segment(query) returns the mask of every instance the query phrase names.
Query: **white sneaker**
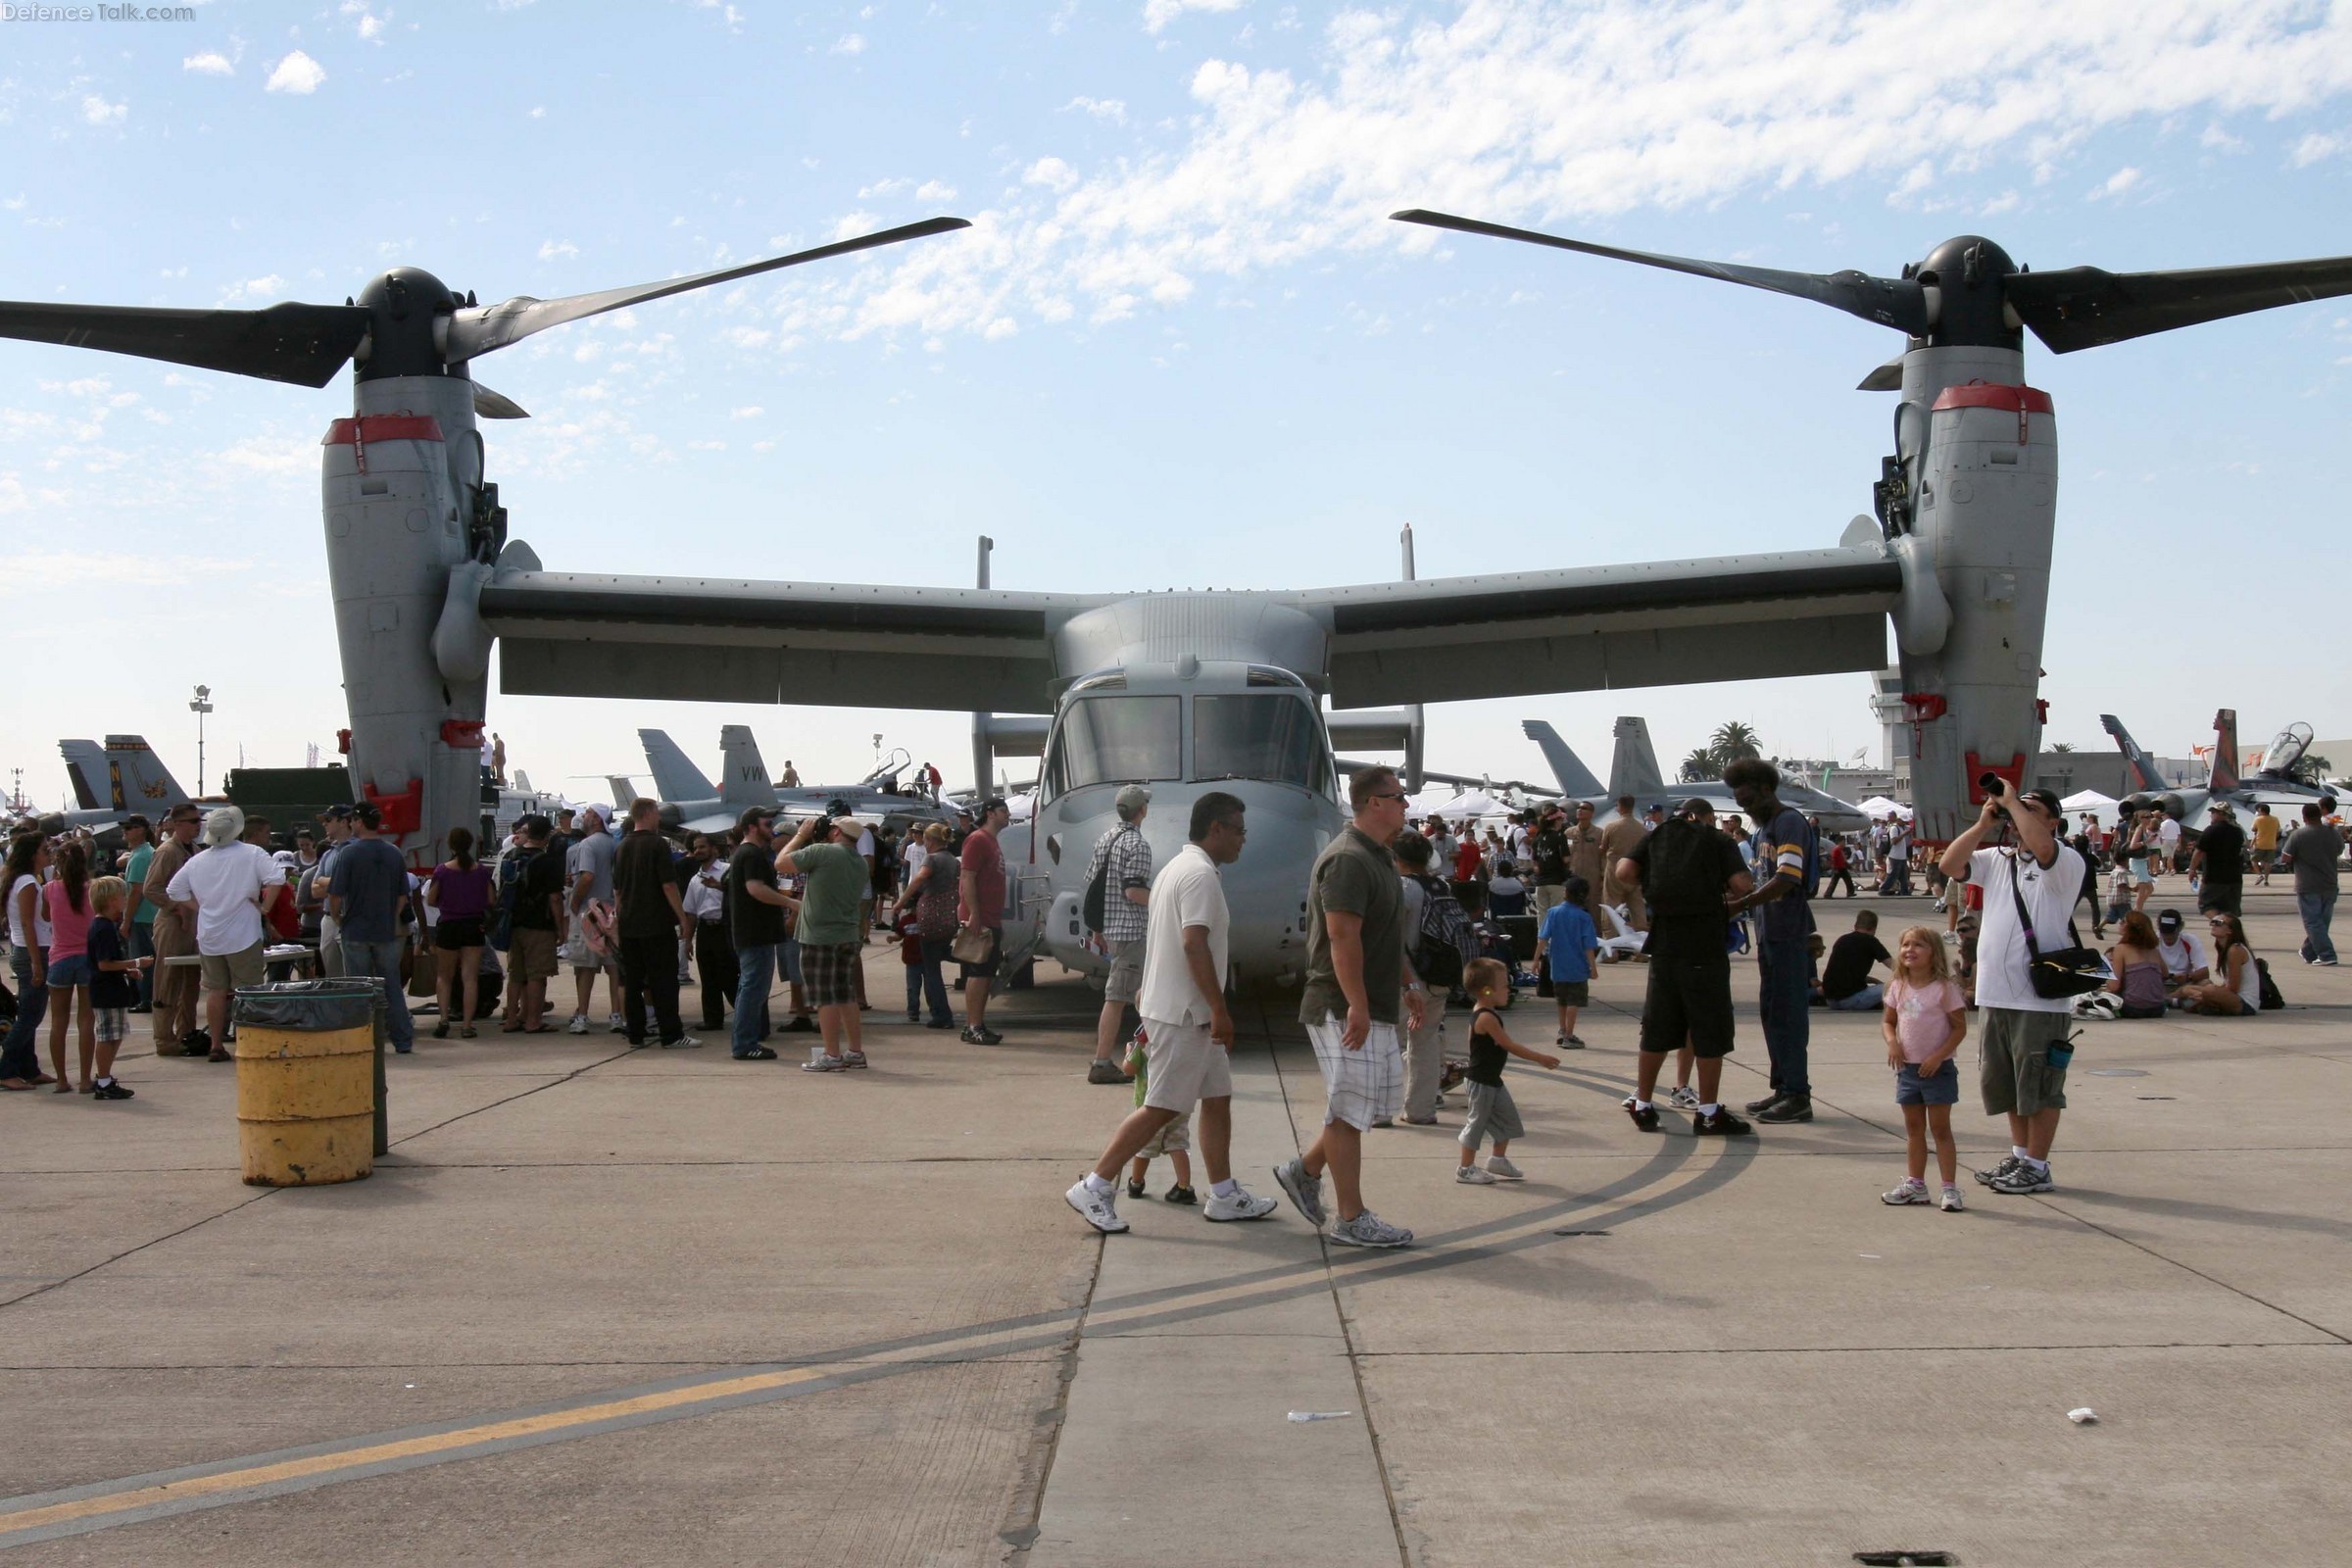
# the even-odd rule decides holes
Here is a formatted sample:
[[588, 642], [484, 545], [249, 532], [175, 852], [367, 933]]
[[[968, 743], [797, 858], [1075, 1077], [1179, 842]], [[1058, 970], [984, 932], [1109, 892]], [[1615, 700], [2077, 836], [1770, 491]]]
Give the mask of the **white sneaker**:
[[1457, 1183], [1469, 1185], [1494, 1185], [1498, 1181], [1497, 1176], [1475, 1165], [1457, 1165], [1456, 1177]]
[[1664, 1097], [1667, 1103], [1678, 1109], [1696, 1112], [1701, 1102], [1692, 1089], [1677, 1086]]
[[582, 1014], [576, 1013], [570, 1016], [567, 1031], [570, 1035], [581, 1036], [589, 1034], [589, 1026], [587, 1018]]
[[625, 1021], [620, 1013], [615, 1012], [609, 1015], [608, 1024], [608, 1029], [610, 1033], [626, 1034], [626, 1026]]
[[1333, 1225], [1329, 1233], [1332, 1240], [1341, 1244], [1373, 1249], [1392, 1249], [1406, 1246], [1413, 1240], [1413, 1233], [1408, 1229], [1390, 1225], [1366, 1208], [1351, 1220], [1340, 1220]]
[[1112, 1196], [1108, 1193], [1097, 1193], [1083, 1178], [1064, 1193], [1067, 1203], [1100, 1232], [1106, 1234], [1124, 1233], [1129, 1229], [1128, 1224], [1117, 1215]]
[[1253, 1195], [1237, 1185], [1233, 1194], [1223, 1196], [1211, 1195], [1203, 1209], [1204, 1218], [1213, 1222], [1232, 1222], [1261, 1219], [1273, 1213], [1279, 1206], [1277, 1200]]
[[1518, 1181], [1524, 1179], [1524, 1172], [1505, 1156], [1494, 1155], [1489, 1158], [1486, 1169], [1496, 1178], [1506, 1181]]
[[844, 1059], [839, 1056], [826, 1054], [818, 1056], [802, 1064], [801, 1070], [811, 1072], [837, 1072], [845, 1070], [847, 1065]]

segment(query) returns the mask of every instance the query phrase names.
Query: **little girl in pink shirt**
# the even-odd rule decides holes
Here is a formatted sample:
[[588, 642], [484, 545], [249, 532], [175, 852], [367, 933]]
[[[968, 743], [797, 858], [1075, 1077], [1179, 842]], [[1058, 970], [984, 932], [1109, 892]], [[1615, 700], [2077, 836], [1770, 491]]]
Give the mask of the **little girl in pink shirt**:
[[1959, 1073], [1953, 1057], [1966, 1034], [1966, 996], [1950, 975], [1941, 934], [1922, 925], [1903, 930], [1896, 953], [1897, 978], [1887, 987], [1882, 1020], [1888, 1064], [1896, 1072], [1895, 1097], [1906, 1123], [1907, 1177], [1881, 1198], [1889, 1206], [1929, 1201], [1925, 1178], [1928, 1133], [1934, 1132], [1941, 1185], [1940, 1208], [1958, 1212], [1964, 1205], [1956, 1181], [1956, 1153], [1950, 1122], [1951, 1108], [1958, 1099]]

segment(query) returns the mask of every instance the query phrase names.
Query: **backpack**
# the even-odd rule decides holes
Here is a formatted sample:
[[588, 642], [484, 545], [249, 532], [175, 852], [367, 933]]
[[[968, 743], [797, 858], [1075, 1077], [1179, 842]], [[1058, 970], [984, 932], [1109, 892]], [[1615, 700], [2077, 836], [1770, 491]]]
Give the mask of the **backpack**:
[[2285, 1005], [2282, 995], [2274, 980], [2267, 959], [2258, 956], [2253, 959], [2257, 969], [2258, 980], [2259, 1010], [2282, 1010]]
[[1678, 815], [1662, 824], [1648, 839], [1647, 870], [1643, 891], [1653, 911], [1673, 917], [1723, 912], [1725, 885], [1717, 830]]
[[1410, 954], [1414, 969], [1429, 986], [1453, 988], [1460, 983], [1465, 963], [1480, 952], [1477, 936], [1450, 885], [1437, 877], [1424, 875], [1413, 878], [1424, 892], [1422, 914]]
[[511, 948], [512, 924], [522, 872], [543, 852], [536, 850], [516, 850], [502, 858], [498, 871], [498, 879], [492, 916], [486, 938], [487, 945], [501, 953]]
[[1127, 823], [1099, 843], [1090, 870], [1083, 905], [1082, 915], [1087, 931], [1100, 934], [1105, 930], [1111, 852], [1121, 834], [1141, 831], [1131, 823]]

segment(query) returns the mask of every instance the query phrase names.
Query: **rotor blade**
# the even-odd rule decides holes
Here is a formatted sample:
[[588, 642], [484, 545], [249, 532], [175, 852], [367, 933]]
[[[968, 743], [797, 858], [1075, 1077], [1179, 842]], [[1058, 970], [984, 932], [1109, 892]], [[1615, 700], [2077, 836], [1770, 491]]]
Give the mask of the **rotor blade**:
[[368, 329], [370, 315], [366, 309], [286, 302], [258, 311], [168, 309], [0, 301], [0, 336], [104, 351], [315, 387], [324, 386], [350, 357]]
[[1916, 280], [1880, 278], [1850, 270], [1832, 274], [1816, 274], [1695, 260], [1609, 247], [1414, 208], [1391, 215], [1395, 220], [1462, 232], [1521, 241], [1683, 272], [1814, 301], [1916, 336], [1929, 327], [1925, 290]]
[[528, 413], [511, 399], [478, 382], [474, 382], [472, 398], [475, 413], [484, 418], [505, 419], [528, 418]]
[[2118, 274], [2087, 267], [2045, 272], [2015, 272], [2004, 279], [2004, 295], [2019, 317], [2053, 352], [2066, 353], [2262, 310], [2352, 294], [2352, 258], [2341, 257], [2227, 268]]
[[447, 359], [454, 364], [491, 352], [548, 327], [667, 296], [734, 280], [787, 267], [968, 227], [966, 220], [943, 217], [748, 265], [648, 284], [549, 300], [520, 296], [491, 307], [466, 307], [455, 313], [449, 329]]

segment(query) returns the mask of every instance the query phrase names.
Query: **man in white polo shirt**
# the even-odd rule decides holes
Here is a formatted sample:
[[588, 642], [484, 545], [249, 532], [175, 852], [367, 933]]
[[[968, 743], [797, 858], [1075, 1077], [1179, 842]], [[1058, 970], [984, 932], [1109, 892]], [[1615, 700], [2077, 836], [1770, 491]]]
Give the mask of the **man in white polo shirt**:
[[212, 1061], [229, 1060], [225, 1046], [230, 997], [236, 988], [259, 986], [264, 982], [265, 914], [286, 891], [286, 874], [270, 853], [241, 839], [247, 822], [241, 809], [230, 805], [214, 810], [206, 819], [203, 833], [206, 849], [176, 870], [166, 891], [178, 912], [193, 923], [201, 965]]
[[1273, 1212], [1276, 1201], [1249, 1194], [1230, 1174], [1232, 1018], [1224, 1003], [1229, 914], [1216, 867], [1238, 859], [1246, 835], [1243, 801], [1225, 792], [1208, 792], [1193, 804], [1189, 843], [1156, 878], [1151, 890], [1142, 988], [1137, 1004], [1146, 1044], [1147, 1099], [1120, 1124], [1097, 1167], [1069, 1189], [1064, 1198], [1088, 1222], [1106, 1235], [1129, 1229], [1114, 1208], [1115, 1180], [1128, 1161], [1169, 1123], [1200, 1106], [1200, 1148], [1212, 1190], [1203, 1214], [1210, 1221], [1255, 1220]]

